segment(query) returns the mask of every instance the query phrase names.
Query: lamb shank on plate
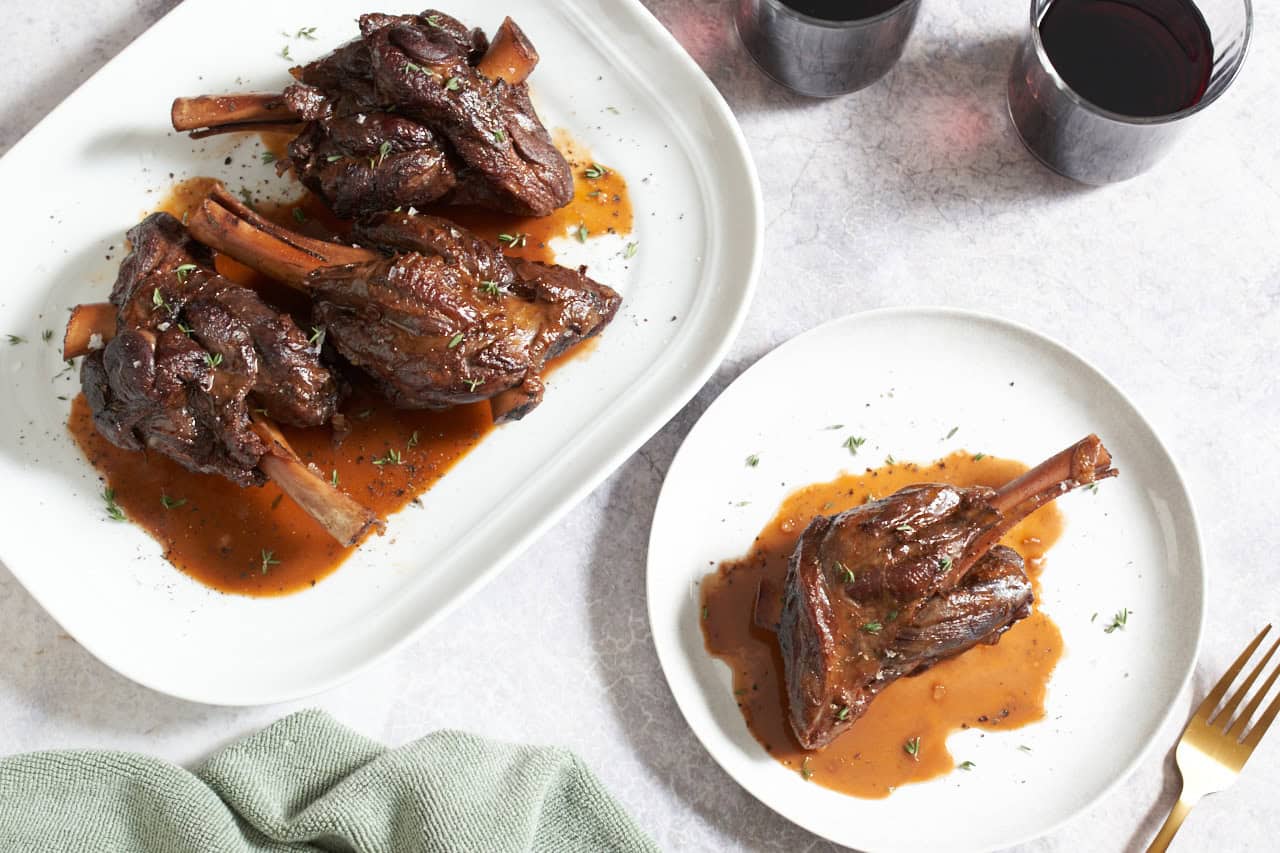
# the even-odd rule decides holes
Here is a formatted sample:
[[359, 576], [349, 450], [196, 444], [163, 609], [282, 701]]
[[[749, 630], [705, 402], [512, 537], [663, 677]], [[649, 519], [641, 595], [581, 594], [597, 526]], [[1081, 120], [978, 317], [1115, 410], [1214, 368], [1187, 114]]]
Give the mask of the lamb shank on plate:
[[583, 271], [505, 256], [500, 248], [445, 220], [413, 213], [384, 213], [356, 225], [349, 236], [358, 247], [305, 238], [260, 217], [219, 186], [190, 218], [190, 230], [203, 242], [261, 272], [305, 290], [313, 300], [313, 316], [341, 355], [370, 375], [386, 397], [400, 408], [440, 408], [490, 399], [495, 421], [519, 419], [539, 403], [543, 393], [541, 374], [545, 362], [601, 331], [613, 319], [622, 299], [614, 290], [587, 277]]
[[525, 216], [543, 216], [568, 203], [573, 197], [572, 172], [535, 113], [524, 82], [538, 61], [537, 53], [517, 25], [506, 18], [491, 45], [480, 29], [470, 30], [448, 15], [430, 9], [418, 15], [365, 14], [359, 18], [360, 36], [320, 60], [291, 70], [298, 82], [279, 93], [178, 98], [171, 113], [175, 130], [195, 130], [194, 136], [241, 130], [301, 129], [289, 148], [290, 160], [301, 182], [327, 201], [336, 214], [346, 219], [436, 201], [476, 205]]
[[827, 744], [860, 718], [876, 695], [899, 677], [913, 674], [982, 642], [995, 643], [1003, 632], [1031, 612], [1032, 592], [1019, 554], [997, 543], [1002, 536], [1032, 511], [1073, 489], [1116, 474], [1107, 451], [1093, 434], [998, 490], [937, 484], [915, 485], [835, 516], [814, 518], [802, 535], [789, 564], [777, 629], [784, 665], [791, 727], [801, 745], [809, 750]]
[[356, 540], [377, 519], [299, 464], [272, 422], [314, 427], [328, 422], [334, 414], [338, 396], [332, 374], [319, 362], [319, 351], [288, 316], [269, 307], [255, 292], [223, 278], [213, 268], [210, 250], [193, 240], [176, 218], [157, 212], [127, 232], [133, 249], [123, 262], [108, 305], [84, 305], [74, 310], [63, 345], [66, 358], [84, 355], [80, 379], [98, 432], [117, 447], [159, 452], [191, 471], [221, 475], [244, 487], [273, 479], [342, 540]]

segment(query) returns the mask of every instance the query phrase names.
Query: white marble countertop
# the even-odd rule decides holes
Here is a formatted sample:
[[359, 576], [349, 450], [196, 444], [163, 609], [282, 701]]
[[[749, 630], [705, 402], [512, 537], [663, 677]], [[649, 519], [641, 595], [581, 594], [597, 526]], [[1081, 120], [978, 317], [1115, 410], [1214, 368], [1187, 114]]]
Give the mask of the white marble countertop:
[[[825, 103], [793, 97], [762, 78], [738, 46], [726, 0], [645, 0], [715, 81], [741, 121], [761, 172], [767, 213], [766, 260], [756, 302], [730, 357], [692, 403], [495, 582], [426, 636], [345, 687], [290, 706], [230, 710], [184, 703], [134, 685], [99, 663], [63, 633], [0, 565], [0, 754], [60, 747], [126, 748], [187, 762], [297, 707], [317, 705], [371, 736], [396, 744], [447, 725], [509, 739], [564, 744], [581, 753], [644, 827], [668, 850], [819, 850], [831, 847], [756, 803], [711, 761], [685, 725], [667, 689], [649, 637], [643, 587], [646, 535], [663, 474], [686, 431], [725, 385], [772, 347], [834, 315], [893, 304], [944, 304], [997, 312], [1050, 333], [1096, 362], [1146, 411], [1179, 459], [1201, 514], [1209, 558], [1209, 619], [1193, 691], [1201, 696], [1263, 622], [1280, 619], [1280, 578], [1273, 478], [1280, 474], [1280, 157], [1280, 122], [1272, 82], [1280, 74], [1279, 11], [1261, 3], [1254, 49], [1235, 88], [1207, 111], [1158, 170], [1129, 184], [1089, 191], [1048, 173], [1023, 152], [1004, 111], [1005, 76], [1026, 15], [1025, 0], [928, 3], [903, 60], [888, 78], [863, 93]], [[62, 0], [13, 8], [0, 32], [0, 154], [88, 76], [173, 5], [174, 0]], [[1178, 784], [1170, 748], [1193, 700], [1190, 690], [1147, 761], [1102, 804], [1028, 850], [1142, 850], [1167, 811]], [[1201, 803], [1179, 836], [1178, 849], [1273, 850], [1280, 819], [1280, 735], [1271, 736], [1232, 791]]]

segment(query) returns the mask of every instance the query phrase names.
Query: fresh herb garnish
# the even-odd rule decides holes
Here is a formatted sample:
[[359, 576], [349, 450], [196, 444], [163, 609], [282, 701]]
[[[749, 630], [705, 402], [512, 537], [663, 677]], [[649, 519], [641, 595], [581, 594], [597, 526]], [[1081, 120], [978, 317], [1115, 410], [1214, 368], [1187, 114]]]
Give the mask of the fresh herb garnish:
[[944, 439], [944, 440], [948, 440], [952, 438], [958, 431], [959, 427], [955, 426], [948, 432]]
[[[866, 443], [866, 438], [855, 436], [849, 436], [845, 441], [842, 446], [848, 449], [852, 455], [857, 455], [858, 449]], [[842, 425], [835, 425], [827, 429], [837, 429]]]
[[383, 141], [379, 148], [379, 158], [377, 162], [379, 166], [383, 163], [391, 151], [392, 146], [390, 141]]
[[885, 456], [885, 460], [886, 464], [892, 466], [897, 464], [897, 460], [892, 456], [894, 455], [890, 454]]
[[184, 334], [190, 337], [193, 332], [192, 328], [178, 321], [177, 328]]
[[1090, 484], [1086, 487], [1088, 491], [1092, 493], [1097, 494], [1099, 490], [1099, 485], [1095, 482]]
[[985, 453], [978, 453], [973, 456], [972, 459], [973, 462], [978, 462], [987, 457]]
[[950, 571], [953, 565], [953, 559], [949, 556], [945, 556], [939, 559], [939, 571], [944, 573]]
[[340, 478], [338, 470], [335, 468], [331, 470], [331, 484], [335, 489], [339, 487]]
[[6, 336], [7, 340], [10, 345], [17, 345], [26, 343], [26, 338], [18, 335], [10, 334]]
[[338, 161], [343, 159], [343, 155], [339, 154], [334, 154], [326, 156], [326, 162], [331, 163]]
[[281, 50], [278, 55], [287, 61], [292, 61], [292, 57], [290, 55], [290, 50], [289, 45], [286, 44]]
[[301, 207], [294, 207], [291, 212], [294, 220], [300, 223], [304, 223], [308, 221], [308, 217]]
[[483, 379], [471, 379], [469, 380], [465, 380], [468, 386], [470, 391], [473, 392], [483, 383]]
[[855, 579], [855, 573], [839, 560], [833, 563], [833, 568], [839, 577], [846, 583], [853, 583]]
[[464, 333], [458, 331], [450, 340], [448, 346], [449, 350], [455, 348], [464, 340]]
[[704, 605], [701, 610], [701, 616], [704, 621], [709, 618], [709, 608]]
[[499, 143], [505, 142], [507, 137], [505, 131], [501, 129], [493, 131], [492, 135], [494, 140]]
[[626, 247], [623, 254], [624, 259], [629, 259], [634, 257], [638, 252], [638, 243], [634, 242], [629, 242]]
[[124, 513], [117, 504], [115, 498], [116, 493], [113, 488], [108, 487], [103, 490], [102, 495], [105, 505], [105, 511], [110, 519], [116, 521], [123, 521], [126, 517]]
[[326, 327], [320, 326], [312, 326], [312, 334], [308, 340], [309, 344], [317, 349], [322, 349], [326, 335]]
[[457, 91], [460, 87], [461, 83], [460, 78], [456, 77], [450, 77], [443, 87], [449, 91]]
[[882, 623], [875, 621], [874, 621], [863, 624], [862, 629], [864, 632], [872, 634], [877, 634], [881, 631], [883, 627]]
[[238, 192], [242, 199], [245, 205], [252, 208], [253, 206], [253, 199], [252, 194], [249, 189], [245, 187], [241, 187]]
[[595, 163], [593, 163], [585, 169], [584, 172], [585, 177], [593, 180], [601, 178], [608, 174], [608, 169]]
[[835, 716], [838, 721], [844, 721], [848, 719], [850, 712], [850, 708], [847, 706], [841, 706], [837, 708]]
[[503, 233], [498, 235], [499, 241], [513, 248], [522, 247], [526, 245], [528, 235], [522, 232], [518, 232], [514, 234], [509, 234]]
[[1122, 630], [1126, 628], [1128, 616], [1130, 615], [1130, 611], [1125, 608], [1116, 613], [1111, 624], [1104, 628], [1104, 632], [1108, 634], [1112, 633], [1117, 630]]
[[41, 337], [43, 341], [47, 343], [52, 340], [54, 333], [53, 329], [45, 329], [42, 333]]
[[162, 494], [160, 499], [163, 507], [167, 510], [180, 507], [186, 504], [187, 500], [184, 498], [172, 498], [165, 494]]
[[572, 232], [580, 243], [585, 243], [589, 234], [589, 232], [584, 223], [580, 223], [578, 227]]
[[274, 152], [267, 150], [260, 154], [263, 164], [269, 164], [275, 162], [277, 158]]
[[184, 284], [189, 274], [197, 269], [197, 265], [190, 263], [178, 265], [174, 270], [177, 281]]
[[157, 308], [163, 308], [171, 314], [175, 313], [172, 306], [166, 301], [159, 287], [153, 288], [153, 306]]
[[396, 465], [400, 465], [402, 461], [401, 455], [397, 449], [389, 449], [385, 456], [373, 459], [373, 464], [377, 466]]
[[481, 289], [487, 294], [497, 296], [500, 292], [500, 285], [495, 281], [486, 280], [481, 282]]
[[903, 746], [904, 752], [912, 757], [914, 761], [919, 761], [920, 737], [917, 736], [906, 741]]
[[412, 434], [410, 438], [407, 443], [407, 449], [412, 449], [418, 445], [419, 441], [419, 432], [415, 430]]
[[971, 771], [976, 765], [974, 762], [967, 760], [962, 762], [958, 765], [958, 769], [966, 771]]
[[823, 429], [831, 431], [839, 430], [844, 428], [844, 424], [831, 424]]
[[439, 15], [435, 14], [424, 17], [425, 22], [430, 26], [436, 28], [441, 28], [442, 26], [439, 20]]
[[758, 467], [760, 460], [759, 454], [750, 454], [746, 459], [746, 465], [750, 467]]
[[899, 615], [899, 611], [895, 609], [891, 609], [886, 615], [885, 620], [887, 622], [892, 622], [896, 620]]
[[302, 39], [315, 40], [314, 34], [317, 28], [313, 26], [314, 27], [306, 27], [299, 29], [295, 35], [295, 38]]
[[261, 552], [261, 572], [264, 576], [272, 566], [280, 564], [280, 560], [276, 558], [273, 551], [264, 549]]
[[207, 364], [211, 368], [216, 368], [220, 366], [223, 361], [223, 356], [219, 353], [210, 354], [205, 352], [204, 358]]
[[810, 780], [814, 774], [810, 765], [811, 757], [806, 756], [801, 763], [800, 772], [802, 778], [806, 781]]
[[1032, 752], [1032, 748], [1024, 744], [1018, 746], [1018, 750], [1028, 753]]

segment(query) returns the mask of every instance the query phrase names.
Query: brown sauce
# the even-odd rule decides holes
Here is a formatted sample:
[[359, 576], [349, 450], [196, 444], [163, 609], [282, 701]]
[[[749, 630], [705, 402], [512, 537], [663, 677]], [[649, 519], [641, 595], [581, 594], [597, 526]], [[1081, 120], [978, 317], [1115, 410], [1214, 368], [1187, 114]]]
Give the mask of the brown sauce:
[[[115, 494], [116, 504], [165, 548], [165, 557], [182, 571], [206, 585], [225, 592], [255, 596], [283, 595], [307, 588], [335, 570], [355, 549], [341, 547], [272, 484], [245, 490], [218, 476], [192, 473], [163, 456], [119, 449], [97, 434], [83, 394], [72, 402], [68, 427], [75, 441]], [[404, 508], [429, 488], [494, 428], [487, 402], [436, 411], [398, 411], [368, 391], [359, 390], [341, 406], [351, 430], [338, 445], [331, 429], [282, 429], [301, 458], [337, 480], [343, 491], [384, 517]], [[592, 162], [586, 150], [560, 131], [555, 138], [575, 171], [575, 199], [565, 208], [540, 220], [445, 206], [428, 211], [452, 219], [495, 241], [499, 233], [526, 235], [523, 246], [506, 248], [507, 253], [554, 263], [549, 241], [583, 225], [590, 236], [630, 233], [633, 216], [624, 178], [612, 169], [593, 179], [585, 175]], [[297, 199], [280, 204], [250, 199], [259, 213], [300, 233], [327, 239], [348, 232], [350, 224], [336, 218], [318, 198], [303, 190]], [[305, 295], [269, 279], [220, 254], [214, 263], [221, 275], [261, 291], [268, 302], [294, 314], [305, 330], [309, 304]], [[196, 177], [176, 183], [157, 207], [181, 219], [205, 198], [216, 179]], [[262, 146], [280, 159], [287, 157], [288, 134], [262, 134]], [[543, 375], [594, 349], [595, 338], [546, 364]], [[400, 454], [401, 464], [373, 464], [394, 450]]]
[[[72, 403], [68, 429], [88, 459], [114, 491], [117, 504], [133, 522], [144, 528], [164, 547], [166, 559], [201, 583], [225, 592], [257, 596], [281, 595], [307, 588], [336, 569], [355, 549], [342, 547], [271, 483], [259, 488], [241, 488], [219, 476], [192, 473], [164, 456], [117, 448], [95, 430], [87, 402], [81, 394]], [[358, 395], [343, 403], [352, 431], [336, 447], [330, 429], [282, 429], [300, 457], [331, 478], [336, 470], [340, 488], [383, 517], [402, 509], [434, 484], [493, 428], [488, 404], [474, 404], [437, 412], [396, 410], [379, 399]], [[401, 464], [376, 465], [373, 460], [387, 458], [390, 449], [400, 453]]]
[[[964, 757], [951, 755], [945, 743], [949, 734], [961, 728], [1014, 729], [1044, 718], [1047, 683], [1063, 651], [1062, 637], [1056, 625], [1038, 609], [1007, 632], [995, 646], [980, 645], [921, 674], [894, 682], [872, 702], [866, 714], [841, 736], [824, 748], [807, 752], [796, 742], [787, 720], [782, 660], [774, 633], [755, 626], [753, 618], [758, 584], [763, 580], [782, 588], [789, 558], [802, 531], [814, 515], [838, 513], [914, 483], [933, 482], [999, 487], [1028, 469], [1023, 463], [986, 456], [977, 461], [960, 451], [929, 466], [898, 463], [802, 488], [788, 497], [756, 539], [747, 557], [723, 563], [701, 583], [704, 642], [709, 652], [731, 666], [736, 701], [752, 734], [773, 757], [817, 784], [858, 797], [883, 798], [901, 785], [950, 773]], [[1024, 520], [1001, 541], [1022, 554], [1038, 598], [1045, 554], [1062, 533], [1062, 515], [1051, 503]], [[914, 757], [904, 747], [915, 738], [920, 738]]]
[[[606, 234], [627, 235], [632, 231], [634, 217], [625, 177], [607, 164], [597, 164], [586, 147], [572, 139], [567, 132], [557, 129], [553, 135], [557, 147], [569, 163], [574, 175], [575, 195], [568, 205], [543, 218], [526, 218], [463, 206], [431, 206], [428, 212], [450, 219], [495, 243], [501, 235], [524, 235], [522, 245], [515, 247], [506, 244], [506, 253], [551, 264], [556, 259], [550, 240], [561, 238], [577, 239], [578, 228], [586, 228], [586, 240]], [[596, 166], [603, 167], [603, 174], [593, 178], [587, 172]]]

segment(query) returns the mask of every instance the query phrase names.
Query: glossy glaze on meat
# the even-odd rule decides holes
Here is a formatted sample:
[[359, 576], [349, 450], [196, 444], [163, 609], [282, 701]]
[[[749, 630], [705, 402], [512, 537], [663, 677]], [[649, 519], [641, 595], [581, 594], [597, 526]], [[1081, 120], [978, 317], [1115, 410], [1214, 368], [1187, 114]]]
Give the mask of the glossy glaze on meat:
[[127, 233], [134, 250], [123, 262], [110, 299], [118, 310], [115, 337], [84, 357], [80, 380], [99, 432], [119, 448], [158, 451], [194, 471], [219, 474], [241, 485], [261, 484], [266, 478], [257, 465], [269, 447], [251, 427], [250, 413], [257, 408], [278, 421], [303, 426], [325, 424], [334, 414], [337, 398], [333, 376], [319, 363], [318, 352], [289, 316], [271, 309], [254, 293], [216, 274], [209, 251], [191, 239], [177, 219], [157, 212]]
[[489, 45], [484, 33], [438, 11], [429, 10], [417, 15], [366, 14], [359, 18], [361, 37], [318, 61], [294, 70], [299, 82], [285, 90], [283, 97], [291, 112], [309, 123], [289, 148], [290, 158], [302, 182], [325, 199], [339, 216], [348, 218], [436, 201], [476, 205], [525, 216], [543, 216], [571, 201], [573, 190], [572, 174], [534, 110], [525, 84], [486, 76], [478, 67]]
[[802, 746], [811, 749], [828, 743], [855, 722], [878, 693], [899, 677], [909, 675], [982, 642], [993, 642], [1016, 621], [1030, 614], [1032, 591], [1017, 553], [995, 544], [1013, 525], [1043, 504], [1072, 489], [1115, 474], [1108, 455], [1096, 436], [1090, 436], [1002, 489], [931, 484], [913, 486], [835, 516], [816, 516], [802, 534], [789, 565], [777, 635], [785, 667], [791, 727]]
[[264, 219], [219, 185], [189, 219], [192, 232], [206, 244], [267, 275], [291, 284], [310, 295], [314, 318], [338, 353], [370, 376], [381, 392], [399, 408], [439, 408], [489, 399], [495, 422], [519, 419], [539, 403], [543, 393], [542, 373], [545, 362], [598, 333], [614, 318], [622, 299], [616, 291], [587, 277], [584, 268], [573, 269], [507, 256], [498, 246], [447, 220], [410, 211], [382, 214], [356, 224], [347, 237], [349, 245], [305, 237]]
[[622, 299], [615, 291], [587, 277], [582, 270], [505, 257], [500, 248], [441, 218], [393, 212], [356, 227], [351, 237], [360, 245], [380, 249], [385, 256], [370, 263], [318, 269], [307, 278], [317, 322], [323, 324], [339, 352], [371, 375], [390, 401], [403, 408], [437, 408], [491, 398], [505, 391], [519, 396], [520, 401], [504, 414], [507, 419], [518, 418], [538, 404], [544, 391], [540, 374], [546, 361], [599, 332], [613, 317]]

